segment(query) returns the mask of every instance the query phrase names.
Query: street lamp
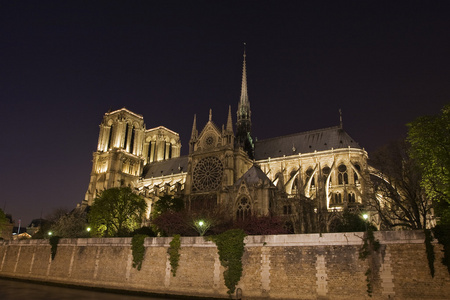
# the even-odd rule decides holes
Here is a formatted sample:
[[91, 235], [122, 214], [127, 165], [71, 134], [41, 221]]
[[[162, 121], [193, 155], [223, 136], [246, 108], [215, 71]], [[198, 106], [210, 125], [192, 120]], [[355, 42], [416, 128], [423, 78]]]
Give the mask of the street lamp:
[[362, 215], [364, 216], [363, 217], [365, 225], [365, 229], [366, 231], [368, 230], [368, 226], [367, 225], [368, 221], [367, 221], [369, 217], [367, 213], [366, 213]]
[[208, 221], [203, 220], [199, 220], [194, 222], [194, 227], [197, 232], [202, 236], [204, 235], [211, 225], [212, 224]]

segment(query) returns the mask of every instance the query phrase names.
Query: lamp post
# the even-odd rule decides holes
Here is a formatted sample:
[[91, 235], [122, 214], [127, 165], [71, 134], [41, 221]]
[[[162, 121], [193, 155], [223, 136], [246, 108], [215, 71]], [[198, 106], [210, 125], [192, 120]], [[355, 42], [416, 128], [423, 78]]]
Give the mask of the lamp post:
[[194, 226], [197, 232], [202, 236], [204, 235], [211, 225], [211, 223], [207, 221], [203, 220], [199, 220], [195, 222], [194, 221]]
[[369, 217], [368, 214], [364, 213], [366, 214], [363, 214], [364, 224], [365, 222], [365, 228], [367, 232], [368, 226], [367, 225], [368, 221], [367, 221]]

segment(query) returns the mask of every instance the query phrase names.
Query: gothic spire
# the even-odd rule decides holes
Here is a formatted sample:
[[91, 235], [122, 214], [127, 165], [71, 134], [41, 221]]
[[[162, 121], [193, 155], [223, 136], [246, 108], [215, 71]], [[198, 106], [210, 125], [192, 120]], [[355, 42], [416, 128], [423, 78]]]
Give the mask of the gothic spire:
[[245, 43], [244, 43], [243, 66], [242, 77], [241, 94], [237, 112], [237, 122], [236, 143], [246, 151], [249, 156], [249, 158], [253, 159], [254, 146], [253, 141], [251, 137], [251, 116], [250, 103], [248, 99], [247, 83], [246, 66], [246, 54]]
[[233, 132], [232, 117], [231, 110], [231, 106], [230, 104], [229, 108], [227, 121], [226, 130], [229, 132]]
[[194, 114], [193, 126], [192, 129], [191, 136], [191, 140], [194, 140], [197, 136], [196, 118], [196, 114]]
[[251, 114], [250, 107], [250, 103], [248, 99], [247, 79], [246, 70], [246, 51], [245, 46], [245, 42], [244, 44], [243, 65], [241, 91], [240, 101], [238, 105], [238, 111], [237, 113], [238, 121], [241, 119], [246, 119], [250, 120]]

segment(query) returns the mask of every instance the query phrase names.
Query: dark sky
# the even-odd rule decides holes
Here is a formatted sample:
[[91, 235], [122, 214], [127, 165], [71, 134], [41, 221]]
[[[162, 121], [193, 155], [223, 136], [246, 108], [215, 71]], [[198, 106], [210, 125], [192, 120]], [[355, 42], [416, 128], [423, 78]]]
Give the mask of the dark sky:
[[187, 153], [193, 115], [197, 113], [197, 123], [200, 128], [207, 122], [209, 109], [213, 109], [213, 120], [220, 126], [226, 122], [228, 106], [232, 106], [234, 121], [241, 85], [243, 42], [247, 42], [247, 66], [249, 97], [252, 109], [253, 135], [259, 139], [339, 125], [338, 109], [342, 109], [345, 130], [369, 152], [386, 143], [405, 136], [407, 131], [405, 124], [422, 115], [437, 114], [450, 98], [450, 1], [165, 1], [2, 1], [0, 5], [0, 127], [0, 207], [25, 226], [34, 218], [44, 217], [59, 207], [72, 208], [81, 202], [88, 187], [92, 156], [96, 148], [100, 123], [105, 112], [125, 107], [144, 116], [147, 129], [162, 125], [181, 134], [183, 155]]

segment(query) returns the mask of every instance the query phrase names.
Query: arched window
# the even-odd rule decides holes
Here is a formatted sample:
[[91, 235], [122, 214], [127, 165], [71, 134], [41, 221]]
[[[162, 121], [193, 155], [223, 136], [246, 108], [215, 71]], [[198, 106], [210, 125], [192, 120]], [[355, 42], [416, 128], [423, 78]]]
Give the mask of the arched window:
[[242, 221], [250, 217], [251, 215], [251, 207], [248, 198], [244, 197], [243, 196], [238, 202], [236, 214], [236, 218], [238, 221]]
[[334, 196], [334, 201], [331, 203], [336, 204], [342, 203], [342, 197], [340, 193], [335, 193]]
[[347, 168], [344, 164], [340, 164], [338, 168], [339, 173], [338, 176], [338, 183], [339, 185], [348, 184], [348, 179]]
[[355, 203], [356, 201], [356, 195], [354, 193], [350, 192], [348, 195], [348, 202], [351, 203]]

